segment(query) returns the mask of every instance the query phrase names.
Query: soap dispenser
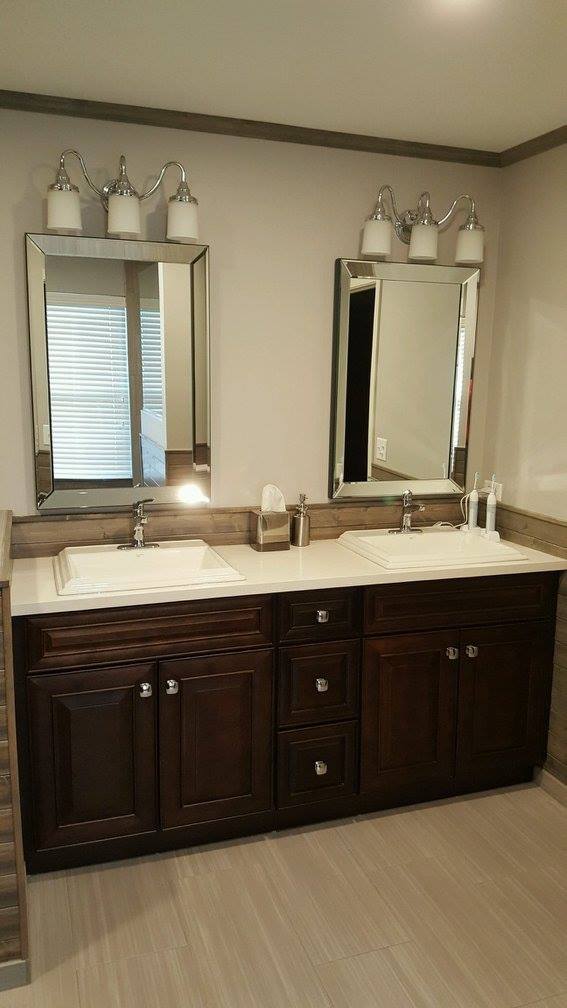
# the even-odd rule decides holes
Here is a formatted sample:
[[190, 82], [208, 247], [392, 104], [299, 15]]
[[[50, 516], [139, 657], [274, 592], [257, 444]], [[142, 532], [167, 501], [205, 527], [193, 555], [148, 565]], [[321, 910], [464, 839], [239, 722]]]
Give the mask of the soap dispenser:
[[307, 498], [305, 494], [300, 494], [298, 507], [292, 522], [292, 545], [299, 547], [309, 546], [310, 541], [310, 517], [307, 511], [306, 502]]

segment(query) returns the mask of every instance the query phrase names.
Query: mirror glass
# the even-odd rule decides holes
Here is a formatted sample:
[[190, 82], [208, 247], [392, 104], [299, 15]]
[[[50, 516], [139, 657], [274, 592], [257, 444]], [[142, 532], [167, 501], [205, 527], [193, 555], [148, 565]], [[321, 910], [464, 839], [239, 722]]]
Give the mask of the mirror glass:
[[163, 503], [208, 504], [210, 495], [208, 284], [208, 251], [205, 246], [42, 235], [27, 235], [28, 284], [34, 417], [36, 486], [39, 509], [67, 510], [122, 506], [144, 497]]
[[398, 496], [406, 489], [426, 495], [451, 495], [462, 493], [465, 484], [469, 418], [472, 390], [479, 269], [404, 263], [338, 260], [335, 301], [335, 329], [330, 461], [330, 497], [335, 498], [376, 498]]

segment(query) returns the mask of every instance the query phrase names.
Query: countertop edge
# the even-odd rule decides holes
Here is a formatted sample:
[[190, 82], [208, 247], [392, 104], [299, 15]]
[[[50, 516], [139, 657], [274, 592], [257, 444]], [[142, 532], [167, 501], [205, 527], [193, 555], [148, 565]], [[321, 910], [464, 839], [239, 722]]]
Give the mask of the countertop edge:
[[[258, 554], [245, 545], [216, 547], [217, 552], [247, 577], [244, 581], [171, 589], [146, 589], [142, 591], [82, 596], [61, 596], [57, 594], [53, 576], [52, 557], [31, 558], [13, 561], [12, 598], [12, 617], [78, 612], [99, 609], [146, 605], [291, 592], [405, 583], [520, 574], [561, 572], [567, 570], [567, 559], [515, 545], [527, 558], [510, 563], [430, 570], [420, 569], [401, 571], [387, 570], [351, 552], [334, 540], [325, 540], [314, 543], [305, 549], [294, 548], [283, 554]], [[278, 573], [278, 557], [287, 570]], [[331, 572], [324, 570], [330, 564], [336, 568]]]

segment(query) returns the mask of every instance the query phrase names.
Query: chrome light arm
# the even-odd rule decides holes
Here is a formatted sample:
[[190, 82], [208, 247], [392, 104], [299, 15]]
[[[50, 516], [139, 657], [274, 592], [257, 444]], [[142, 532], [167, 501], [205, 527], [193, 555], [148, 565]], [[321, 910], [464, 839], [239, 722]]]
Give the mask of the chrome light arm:
[[143, 200], [151, 196], [158, 189], [162, 182], [166, 172], [169, 167], [175, 167], [179, 169], [180, 175], [180, 185], [188, 188], [186, 171], [184, 167], [180, 162], [174, 161], [168, 161], [163, 165], [155, 182], [150, 188], [139, 195], [140, 200]]
[[81, 154], [76, 149], [67, 149], [61, 153], [60, 158], [59, 169], [57, 175], [58, 179], [64, 178], [68, 179], [65, 164], [65, 158], [69, 156], [74, 156], [79, 162], [84, 178], [91, 189], [102, 199], [103, 197], [103, 189], [97, 187], [89, 175], [85, 162]]
[[468, 221], [475, 221], [478, 225], [478, 219], [476, 213], [476, 205], [473, 197], [466, 193], [462, 193], [453, 202], [447, 213], [438, 220], [439, 229], [443, 229], [448, 225], [455, 214], [458, 206], [461, 201], [468, 201], [469, 209]]
[[95, 184], [90, 176], [82, 155], [76, 149], [67, 149], [60, 154], [59, 168], [56, 176], [55, 187], [61, 189], [73, 188], [66, 170], [65, 163], [66, 157], [74, 156], [78, 161], [84, 178], [91, 189], [100, 199], [104, 207], [108, 210], [108, 199], [111, 194], [117, 192], [127, 195], [135, 195], [141, 200], [145, 200], [155, 193], [161, 184], [168, 168], [175, 167], [179, 170], [180, 180], [174, 198], [182, 202], [197, 202], [190, 192], [187, 180], [187, 174], [183, 165], [176, 161], [168, 161], [163, 165], [155, 182], [145, 191], [138, 194], [129, 181], [126, 170], [126, 158], [122, 154], [120, 158], [120, 169], [118, 177], [109, 181], [100, 188]]
[[389, 194], [391, 206], [396, 223], [402, 224], [402, 218], [399, 213], [397, 207], [395, 196], [393, 189], [389, 184], [386, 184], [381, 186], [378, 192], [377, 200], [375, 210], [375, 215], [378, 219], [385, 213], [384, 202], [384, 196], [387, 192]]

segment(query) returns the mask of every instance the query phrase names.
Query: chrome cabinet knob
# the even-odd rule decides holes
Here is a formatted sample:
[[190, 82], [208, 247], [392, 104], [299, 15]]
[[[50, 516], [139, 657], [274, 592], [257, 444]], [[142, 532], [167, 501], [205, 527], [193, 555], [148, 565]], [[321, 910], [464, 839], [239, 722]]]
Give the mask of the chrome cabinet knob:
[[167, 695], [174, 695], [178, 694], [179, 690], [179, 682], [173, 679], [167, 679], [166, 682], [166, 689], [165, 691]]
[[450, 646], [446, 648], [446, 655], [450, 660], [454, 660], [458, 659], [459, 655], [459, 649], [454, 646]]
[[317, 760], [314, 765], [316, 775], [321, 776], [326, 775], [328, 771], [327, 763], [323, 761]]
[[328, 691], [329, 685], [328, 680], [323, 677], [318, 677], [315, 681], [317, 691], [320, 693], [324, 693]]
[[151, 683], [147, 682], [142, 682], [139, 686], [139, 696], [142, 698], [147, 698], [151, 697], [153, 692]]
[[475, 658], [478, 656], [479, 650], [478, 646], [472, 645], [466, 645], [465, 650], [466, 656], [470, 658]]
[[316, 613], [316, 619], [319, 624], [325, 624], [329, 622], [330, 614], [328, 610], [323, 609], [319, 609]]

